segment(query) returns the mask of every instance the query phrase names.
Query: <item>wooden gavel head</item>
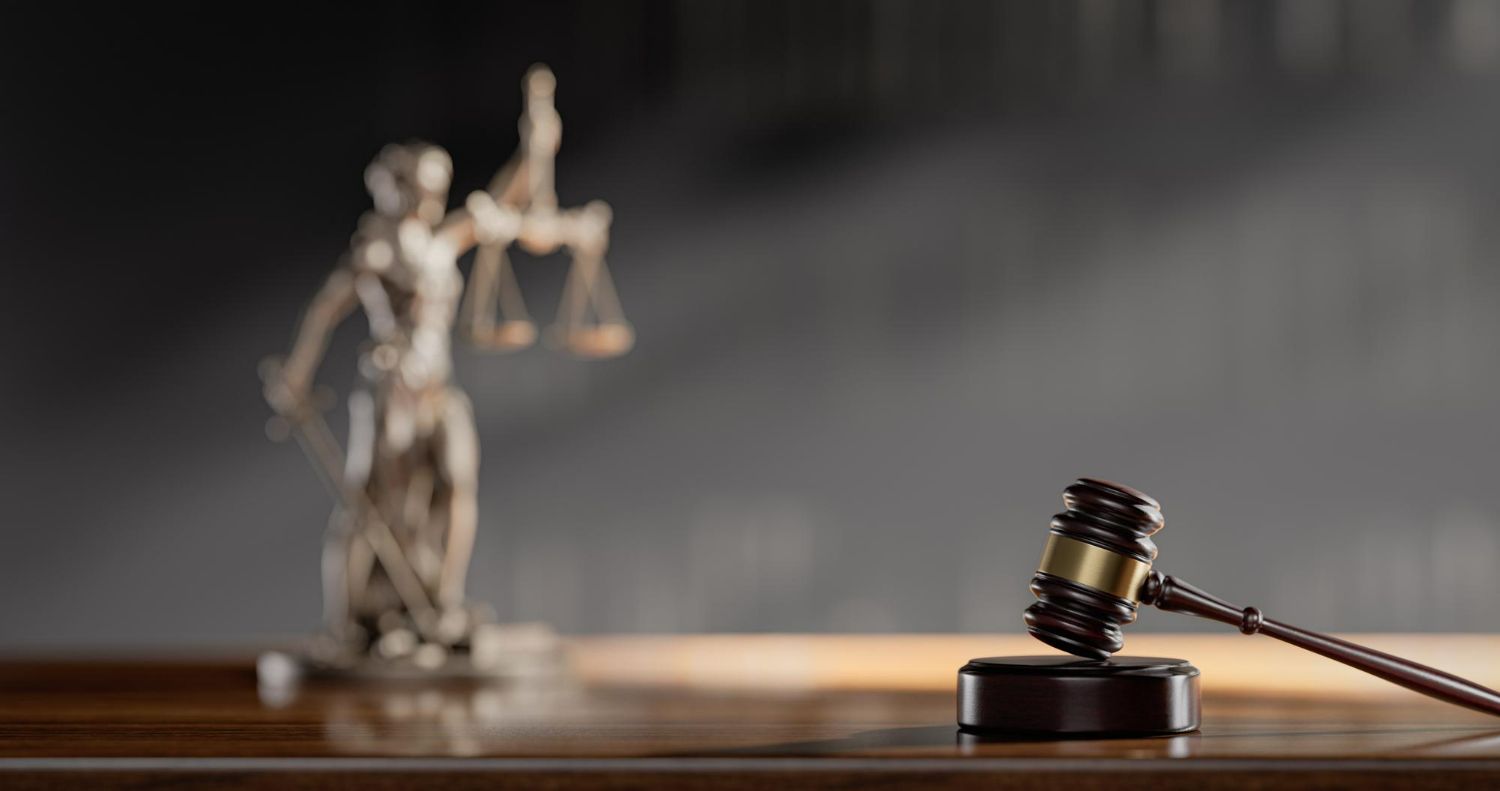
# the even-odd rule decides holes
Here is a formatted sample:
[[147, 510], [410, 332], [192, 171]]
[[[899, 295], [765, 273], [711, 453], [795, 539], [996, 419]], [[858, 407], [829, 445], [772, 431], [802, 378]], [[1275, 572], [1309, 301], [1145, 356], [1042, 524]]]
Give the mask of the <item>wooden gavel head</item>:
[[1052, 517], [1048, 542], [1029, 588], [1038, 600], [1023, 613], [1029, 634], [1054, 647], [1084, 658], [1105, 659], [1123, 647], [1122, 627], [1135, 621], [1143, 587], [1147, 582], [1157, 550], [1150, 537], [1165, 524], [1157, 501], [1127, 486], [1096, 479], [1080, 478], [1063, 491], [1065, 511]]

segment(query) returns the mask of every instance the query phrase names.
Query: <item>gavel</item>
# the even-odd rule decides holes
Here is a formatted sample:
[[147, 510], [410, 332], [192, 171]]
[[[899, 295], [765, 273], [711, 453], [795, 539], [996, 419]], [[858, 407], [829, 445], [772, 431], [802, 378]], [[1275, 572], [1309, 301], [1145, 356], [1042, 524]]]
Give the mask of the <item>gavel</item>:
[[1159, 503], [1151, 497], [1124, 485], [1083, 477], [1064, 489], [1065, 511], [1052, 518], [1048, 542], [1030, 588], [1038, 600], [1023, 613], [1028, 632], [1045, 643], [1084, 659], [1105, 660], [1124, 646], [1122, 628], [1136, 620], [1138, 605], [1152, 605], [1164, 611], [1185, 613], [1235, 626], [1245, 635], [1263, 634], [1321, 655], [1430, 697], [1491, 714], [1500, 715], [1500, 693], [1459, 677], [1373, 649], [1267, 618], [1255, 607], [1238, 607], [1187, 583], [1152, 569], [1158, 551], [1151, 537], [1165, 525]]

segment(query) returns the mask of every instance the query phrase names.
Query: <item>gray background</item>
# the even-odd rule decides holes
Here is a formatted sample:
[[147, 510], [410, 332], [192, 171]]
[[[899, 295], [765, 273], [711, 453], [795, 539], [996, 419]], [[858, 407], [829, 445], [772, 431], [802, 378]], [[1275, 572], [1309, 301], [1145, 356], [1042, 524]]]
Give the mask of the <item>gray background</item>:
[[[1482, 2], [820, 3], [551, 4], [304, 21], [295, 33], [253, 18], [168, 41], [136, 14], [79, 34], [58, 17], [11, 20], [0, 219], [7, 275], [0, 457], [0, 647], [247, 644], [316, 628], [320, 537], [331, 504], [294, 448], [265, 439], [255, 364], [286, 347], [298, 312], [336, 259], [364, 206], [359, 173], [382, 142], [424, 136], [453, 150], [461, 192], [481, 184], [514, 148], [519, 76], [532, 60], [555, 65], [565, 129], [558, 179], [565, 204], [603, 197], [615, 206], [614, 275], [639, 346], [620, 361], [581, 364], [540, 348], [507, 357], [461, 351], [457, 377], [472, 393], [483, 438], [481, 528], [470, 588], [507, 618], [548, 620], [563, 631], [1015, 631], [1058, 492], [1078, 474], [1113, 478], [1156, 495], [1168, 516], [1159, 566], [1230, 598], [1317, 629], [1500, 630], [1500, 493], [1495, 483], [1500, 322], [1500, 6]], [[550, 318], [563, 268], [558, 260], [517, 264], [533, 313]], [[323, 371], [326, 383], [347, 391], [362, 325], [344, 327]], [[1189, 619], [1147, 613], [1140, 629], [1197, 630]]]

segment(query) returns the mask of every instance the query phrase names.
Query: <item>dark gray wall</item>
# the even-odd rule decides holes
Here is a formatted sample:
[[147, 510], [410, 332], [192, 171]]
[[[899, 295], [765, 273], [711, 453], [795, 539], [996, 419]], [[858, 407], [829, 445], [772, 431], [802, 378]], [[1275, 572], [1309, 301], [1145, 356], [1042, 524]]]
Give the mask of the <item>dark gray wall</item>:
[[[453, 150], [461, 191], [481, 184], [514, 147], [518, 77], [532, 60], [555, 65], [566, 132], [559, 177], [564, 202], [607, 198], [617, 211], [612, 266], [640, 346], [617, 362], [581, 364], [538, 349], [503, 358], [463, 352], [458, 375], [473, 395], [484, 442], [482, 525], [471, 589], [508, 618], [549, 620], [564, 631], [1016, 631], [1047, 520], [1074, 475], [1112, 477], [1157, 495], [1167, 514], [1160, 565], [1224, 595], [1316, 627], [1345, 630], [1500, 630], [1500, 497], [1496, 477], [1500, 244], [1500, 8], [1484, 3], [745, 3], [521, 5], [407, 18], [394, 10], [287, 26], [249, 18], [173, 39], [136, 14], [80, 30], [61, 17], [21, 17], [8, 24], [0, 217], [7, 280], [0, 455], [0, 646], [244, 643], [316, 627], [320, 535], [330, 504], [296, 451], [264, 439], [255, 363], [285, 348], [298, 312], [341, 250], [364, 203], [359, 172], [381, 143], [421, 135]], [[534, 312], [550, 316], [563, 268], [553, 260], [518, 264]], [[352, 379], [358, 318], [331, 351], [324, 378], [343, 391]], [[1141, 629], [1196, 629], [1187, 620], [1148, 613]]]

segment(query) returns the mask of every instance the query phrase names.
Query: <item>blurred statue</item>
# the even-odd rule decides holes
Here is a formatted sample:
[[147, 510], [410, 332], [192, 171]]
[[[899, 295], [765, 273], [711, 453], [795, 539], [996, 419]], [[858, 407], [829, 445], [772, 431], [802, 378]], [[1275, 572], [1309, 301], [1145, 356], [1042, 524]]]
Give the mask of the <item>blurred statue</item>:
[[[485, 190], [469, 195], [464, 209], [446, 210], [453, 163], [442, 148], [424, 144], [392, 145], [382, 151], [364, 174], [375, 208], [362, 217], [348, 253], [308, 307], [288, 357], [263, 365], [266, 398], [278, 415], [274, 428], [296, 437], [337, 497], [322, 564], [326, 635], [314, 661], [327, 667], [425, 672], [442, 668], [484, 670], [504, 655], [503, 632], [489, 622], [488, 610], [466, 600], [464, 587], [477, 527], [476, 495], [479, 447], [470, 400], [452, 380], [451, 333], [457, 320], [479, 347], [509, 351], [531, 346], [537, 338], [504, 251], [513, 243], [536, 255], [566, 250], [573, 260], [550, 341], [580, 357], [601, 358], [623, 354], [634, 344], [604, 264], [612, 212], [599, 200], [577, 209], [559, 209], [553, 181], [554, 158], [560, 143], [562, 125], [553, 105], [554, 76], [539, 65], [526, 74], [519, 150]], [[359, 364], [362, 383], [348, 398], [351, 426], [345, 454], [322, 418], [312, 383], [334, 328], [358, 306], [364, 309], [371, 333]], [[458, 261], [471, 247], [477, 251], [467, 298]], [[535, 629], [519, 642], [535, 646]]]

